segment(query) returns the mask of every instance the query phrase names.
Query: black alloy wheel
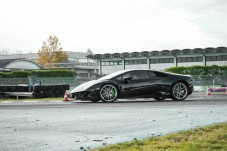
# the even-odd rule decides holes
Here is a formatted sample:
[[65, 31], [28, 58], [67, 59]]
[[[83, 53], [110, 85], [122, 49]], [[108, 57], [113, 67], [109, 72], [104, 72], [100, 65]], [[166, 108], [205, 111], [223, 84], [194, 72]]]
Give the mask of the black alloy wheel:
[[106, 84], [102, 86], [100, 90], [100, 97], [102, 101], [107, 103], [112, 102], [113, 102], [117, 99], [118, 95], [118, 91], [116, 86], [112, 84]]
[[182, 101], [186, 99], [188, 95], [188, 86], [183, 82], [178, 82], [174, 83], [174, 84], [171, 89], [171, 98], [176, 101]]

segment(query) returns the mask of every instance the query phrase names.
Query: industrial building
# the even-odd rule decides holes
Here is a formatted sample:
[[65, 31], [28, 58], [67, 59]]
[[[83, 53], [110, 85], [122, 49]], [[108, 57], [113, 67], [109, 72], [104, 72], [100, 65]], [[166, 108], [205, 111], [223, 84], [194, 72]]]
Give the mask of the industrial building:
[[[93, 78], [97, 77], [98, 73], [98, 63], [96, 60], [85, 57], [88, 55], [93, 53], [88, 49], [88, 51], [86, 52], [80, 52], [64, 51], [67, 53], [68, 57], [68, 62], [66, 63], [57, 63], [47, 64], [48, 68], [73, 69], [77, 71], [78, 77], [87, 78]], [[37, 63], [38, 55], [38, 53], [27, 53], [25, 54], [18, 54], [4, 55], [0, 55], [0, 62], [2, 59], [2, 62], [6, 62], [6, 60], [11, 60], [12, 58], [15, 62], [15, 59], [20, 59], [18, 60], [25, 59], [31, 61], [29, 62]]]
[[160, 71], [170, 67], [187, 66], [192, 66], [199, 65], [204, 66], [217, 65], [222, 66], [227, 65], [227, 47], [220, 47], [214, 48], [208, 47], [210, 48], [205, 48], [185, 49], [181, 50], [177, 49], [172, 50], [152, 51], [133, 52], [115, 53], [109, 54], [111, 53], [101, 54], [90, 54], [86, 57], [97, 60], [99, 63], [99, 75], [106, 75], [112, 73], [116, 71], [128, 69], [145, 69], [158, 70]]

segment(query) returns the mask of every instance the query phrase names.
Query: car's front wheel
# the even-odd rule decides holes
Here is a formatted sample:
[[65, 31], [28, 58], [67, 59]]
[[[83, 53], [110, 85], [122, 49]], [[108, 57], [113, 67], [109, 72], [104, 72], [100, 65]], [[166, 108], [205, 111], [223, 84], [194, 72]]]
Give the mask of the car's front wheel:
[[118, 91], [116, 86], [112, 84], [106, 84], [102, 86], [100, 90], [100, 97], [103, 102], [112, 102], [116, 100], [118, 95]]
[[171, 93], [171, 98], [176, 101], [181, 101], [186, 99], [188, 95], [188, 86], [183, 82], [177, 82], [172, 86]]

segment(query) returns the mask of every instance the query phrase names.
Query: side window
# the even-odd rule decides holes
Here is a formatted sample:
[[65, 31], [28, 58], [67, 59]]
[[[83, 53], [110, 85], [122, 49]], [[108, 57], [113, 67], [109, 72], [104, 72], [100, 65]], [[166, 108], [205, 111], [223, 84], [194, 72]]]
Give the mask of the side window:
[[117, 81], [122, 81], [123, 79], [122, 80], [122, 75], [115, 78]]
[[150, 78], [149, 77], [146, 71], [134, 71], [129, 74], [131, 74], [132, 80], [146, 79]]
[[167, 77], [168, 75], [164, 73], [160, 72], [153, 72], [155, 73], [157, 77]]
[[123, 78], [127, 78], [132, 76], [131, 75], [130, 73], [125, 73], [127, 74], [123, 74]]
[[150, 78], [156, 77], [157, 75], [153, 72], [149, 71], [148, 74]]

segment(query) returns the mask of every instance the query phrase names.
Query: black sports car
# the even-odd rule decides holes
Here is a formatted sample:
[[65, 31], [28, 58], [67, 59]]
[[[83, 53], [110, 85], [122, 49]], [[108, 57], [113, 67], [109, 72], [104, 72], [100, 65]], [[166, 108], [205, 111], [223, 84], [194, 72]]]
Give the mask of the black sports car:
[[104, 102], [112, 102], [119, 98], [125, 98], [146, 97], [153, 98], [156, 100], [163, 100], [167, 98], [170, 98], [174, 100], [180, 101], [186, 99], [188, 95], [191, 95], [193, 91], [192, 79], [190, 76], [163, 72], [158, 71], [146, 70], [123, 70], [108, 75], [101, 78], [97, 80], [93, 80], [82, 84], [75, 88], [71, 92], [72, 96], [79, 100], [89, 100], [93, 102], [98, 102], [100, 99]]

